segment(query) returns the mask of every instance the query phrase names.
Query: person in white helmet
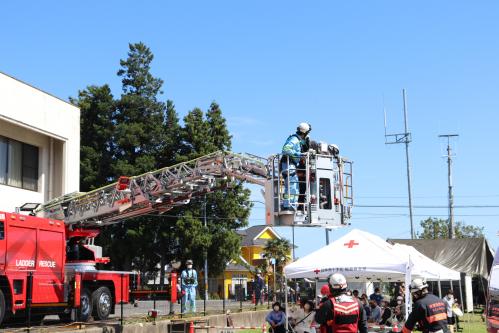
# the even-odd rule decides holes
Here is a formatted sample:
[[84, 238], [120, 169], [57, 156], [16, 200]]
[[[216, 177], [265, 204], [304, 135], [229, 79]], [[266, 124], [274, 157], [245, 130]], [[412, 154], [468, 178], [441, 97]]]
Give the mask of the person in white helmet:
[[[303, 154], [309, 150], [309, 142], [308, 135], [312, 129], [310, 124], [302, 122], [297, 126], [296, 133], [288, 137], [282, 149], [282, 158], [280, 162], [281, 171], [284, 179], [285, 188], [283, 204], [282, 205], [284, 210], [303, 210], [303, 207], [298, 207], [298, 201], [300, 194], [300, 181], [304, 182], [304, 177], [299, 176], [304, 173], [302, 169], [305, 167], [301, 161]], [[302, 189], [307, 187], [301, 186]], [[301, 202], [301, 206], [303, 206], [303, 202]]]
[[328, 282], [330, 290], [330, 295], [329, 299], [321, 303], [319, 308], [316, 313], [315, 319], [317, 323], [330, 327], [332, 332], [351, 333], [367, 333], [367, 320], [364, 308], [358, 299], [347, 294], [347, 284], [345, 276], [339, 273], [335, 273], [328, 278]]
[[182, 313], [186, 312], [196, 312], [196, 289], [198, 285], [198, 280], [197, 271], [193, 267], [193, 261], [189, 259], [186, 262], [186, 269], [181, 272], [181, 288], [183, 296], [182, 299], [182, 306], [181, 304]]
[[410, 289], [414, 303], [412, 312], [410, 313], [402, 331], [404, 333], [411, 333], [418, 322], [419, 328], [424, 333], [448, 333], [447, 322], [447, 317], [446, 306], [443, 300], [432, 294], [428, 294], [428, 286], [424, 280], [420, 278], [416, 278], [411, 282]]

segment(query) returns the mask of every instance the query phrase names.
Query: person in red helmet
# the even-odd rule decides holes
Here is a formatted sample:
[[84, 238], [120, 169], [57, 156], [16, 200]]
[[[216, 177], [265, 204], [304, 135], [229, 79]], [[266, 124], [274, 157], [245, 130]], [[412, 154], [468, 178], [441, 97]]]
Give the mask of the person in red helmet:
[[[318, 296], [319, 304], [319, 309], [322, 305], [322, 303], [326, 302], [330, 297], [330, 289], [328, 284], [326, 284], [321, 287], [320, 294], [320, 296]], [[331, 327], [326, 324], [320, 324], [319, 328], [320, 332], [321, 333], [332, 333], [332, 331]]]
[[327, 300], [330, 296], [330, 291], [329, 286], [330, 285], [326, 284], [321, 287], [320, 294], [318, 297], [319, 304]]
[[316, 322], [322, 325], [324, 324], [331, 328], [332, 333], [367, 333], [367, 320], [365, 312], [358, 299], [347, 294], [347, 284], [345, 276], [336, 272], [328, 278], [328, 283], [330, 291], [330, 296], [326, 301], [321, 303], [315, 317]]

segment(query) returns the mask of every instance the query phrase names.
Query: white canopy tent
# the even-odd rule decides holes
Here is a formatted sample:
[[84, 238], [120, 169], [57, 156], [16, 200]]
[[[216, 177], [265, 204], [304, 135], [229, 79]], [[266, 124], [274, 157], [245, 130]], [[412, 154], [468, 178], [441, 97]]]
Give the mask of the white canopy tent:
[[413, 263], [412, 276], [419, 276], [424, 278], [429, 281], [438, 281], [438, 293], [439, 297], [442, 297], [441, 285], [441, 281], [446, 280], [446, 281], [459, 280], [459, 286], [460, 296], [462, 299], [462, 291], [460, 277], [460, 272], [450, 269], [427, 257], [412, 246], [398, 243], [394, 244], [395, 249], [408, 254]]
[[332, 243], [288, 265], [284, 269], [284, 273], [287, 278], [326, 278], [331, 274], [337, 272], [341, 273], [348, 278], [360, 281], [387, 280], [388, 281], [405, 281], [404, 276], [411, 271], [410, 263], [407, 256], [399, 255], [392, 245], [375, 235], [356, 229]]
[[[380, 237], [354, 228], [354, 230], [332, 243], [286, 266], [284, 272], [286, 278], [325, 278], [334, 273], [338, 272], [346, 276], [348, 280], [359, 281], [386, 281], [390, 282], [405, 281], [406, 285], [410, 285], [411, 279], [412, 262], [408, 253], [401, 253]], [[406, 288], [406, 314], [410, 313], [409, 304], [409, 288]]]
[[495, 256], [490, 275], [490, 281], [489, 279], [490, 288], [499, 290], [499, 246], [498, 248], [495, 255]]
[[394, 244], [394, 248], [402, 252], [406, 252], [410, 257], [413, 264], [412, 274], [426, 278], [429, 281], [456, 280], [460, 280], [460, 272], [450, 269], [440, 264], [429, 258], [411, 246], [397, 243], [398, 244]]
[[490, 288], [499, 290], [499, 264], [497, 264], [491, 268], [490, 282]]

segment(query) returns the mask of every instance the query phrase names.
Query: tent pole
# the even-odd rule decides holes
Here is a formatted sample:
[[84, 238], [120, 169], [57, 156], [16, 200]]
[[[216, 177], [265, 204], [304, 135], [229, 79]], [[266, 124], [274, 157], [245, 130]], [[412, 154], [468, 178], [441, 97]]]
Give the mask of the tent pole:
[[442, 281], [438, 280], [438, 290], [439, 298], [442, 298], [441, 287], [441, 282]]
[[411, 281], [411, 263], [409, 258], [408, 268], [405, 275], [405, 310], [406, 308], [405, 316], [405, 320], [407, 320], [410, 312], [412, 310], [410, 304], [410, 290], [409, 292]]
[[285, 298], [284, 296], [285, 304], [285, 317], [286, 315], [285, 322], [285, 332], [288, 332], [288, 300], [287, 283], [287, 278], [288, 277], [284, 276], [284, 289], [283, 287]]
[[460, 300], [462, 307], [463, 312], [465, 308], [464, 307], [464, 303], [462, 289], [461, 278], [461, 274], [460, 272], [459, 285], [460, 296]]

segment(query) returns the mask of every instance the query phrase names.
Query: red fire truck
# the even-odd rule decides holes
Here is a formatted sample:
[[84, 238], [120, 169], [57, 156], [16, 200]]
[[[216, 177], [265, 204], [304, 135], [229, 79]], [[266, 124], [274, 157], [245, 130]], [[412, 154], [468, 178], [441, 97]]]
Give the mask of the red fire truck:
[[[42, 205], [24, 206], [25, 210], [31, 210], [30, 215], [5, 212], [0, 212], [0, 323], [10, 318], [25, 318], [28, 313], [33, 322], [39, 321], [47, 314], [57, 314], [63, 319], [87, 320], [92, 316], [97, 319], [105, 319], [114, 312], [117, 304], [129, 301], [132, 294], [142, 294], [132, 285], [136, 275], [132, 272], [97, 270], [96, 264], [109, 262], [109, 258], [102, 257], [102, 248], [94, 244], [94, 239], [99, 233], [101, 227], [152, 212], [163, 213], [177, 206], [186, 204], [193, 198], [221, 188], [225, 188], [235, 179], [265, 186], [266, 192], [266, 218], [268, 223], [286, 225], [292, 224], [316, 226], [336, 224], [345, 226], [350, 216], [351, 200], [351, 163], [341, 157], [332, 155], [324, 145], [325, 151], [305, 155], [305, 207], [299, 212], [292, 213], [282, 210], [279, 202], [286, 192], [280, 169], [275, 162], [281, 159], [276, 155], [266, 159], [226, 152], [217, 152], [200, 158], [135, 177], [122, 177], [115, 183], [87, 193], [76, 193], [63, 196]], [[170, 300], [176, 302], [176, 276], [174, 272], [170, 277]], [[329, 206], [319, 204], [316, 199], [320, 195], [330, 202]]]
[[92, 313], [98, 319], [105, 319], [114, 312], [115, 304], [129, 301], [130, 279], [130, 272], [103, 271], [95, 269], [95, 263], [106, 262], [106, 258], [99, 257], [99, 247], [85, 244], [79, 245], [78, 256], [67, 250], [66, 240], [82, 239], [89, 236], [94, 238], [99, 232], [95, 230], [68, 231], [63, 221], [11, 213], [0, 213], [0, 253], [4, 254], [0, 256], [0, 321], [14, 317], [24, 317], [30, 307], [32, 322], [40, 321], [45, 314], [57, 313], [64, 319], [70, 319], [72, 307], [76, 309], [78, 320], [86, 321]]

